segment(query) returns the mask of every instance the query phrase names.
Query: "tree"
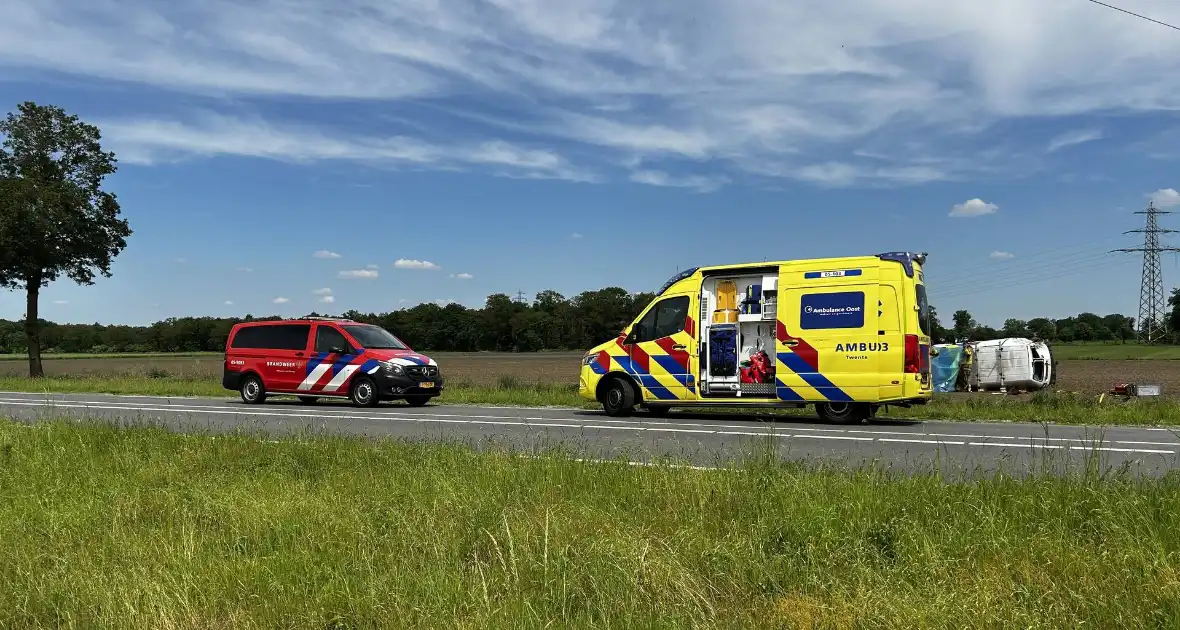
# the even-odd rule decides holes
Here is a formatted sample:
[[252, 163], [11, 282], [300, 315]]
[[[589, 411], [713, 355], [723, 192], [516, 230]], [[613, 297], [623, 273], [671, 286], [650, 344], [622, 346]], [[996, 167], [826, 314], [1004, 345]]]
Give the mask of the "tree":
[[977, 323], [975, 321], [966, 310], [958, 310], [952, 315], [953, 325], [953, 330], [956, 340], [970, 340], [977, 327]]
[[132, 230], [121, 215], [115, 195], [102, 189], [103, 179], [117, 170], [115, 154], [102, 151], [100, 130], [58, 107], [24, 102], [0, 124], [0, 134], [5, 138], [0, 146], [0, 286], [26, 292], [25, 332], [31, 377], [43, 376], [40, 352], [39, 291], [62, 275], [84, 286], [92, 284], [97, 273], [109, 278], [112, 261], [125, 247]]

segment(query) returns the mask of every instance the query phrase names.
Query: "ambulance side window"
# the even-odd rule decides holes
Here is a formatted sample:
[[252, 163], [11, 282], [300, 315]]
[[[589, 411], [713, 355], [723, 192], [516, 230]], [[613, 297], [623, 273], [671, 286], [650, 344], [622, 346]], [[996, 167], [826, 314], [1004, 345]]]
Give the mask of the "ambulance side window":
[[315, 348], [315, 352], [320, 353], [327, 353], [332, 352], [334, 348], [348, 350], [350, 345], [344, 336], [338, 331], [330, 326], [324, 325], [318, 325], [317, 330]]
[[632, 338], [636, 343], [656, 340], [673, 335], [684, 330], [689, 304], [689, 298], [685, 296], [678, 296], [664, 299], [657, 303], [632, 328]]
[[657, 315], [659, 308], [658, 304], [646, 313], [643, 318], [634, 324], [631, 335], [635, 342], [649, 341], [655, 339], [653, 335], [655, 326], [656, 315]]
[[673, 335], [684, 330], [689, 304], [689, 298], [684, 295], [667, 299], [661, 302], [656, 309], [656, 319], [653, 339], [659, 339]]

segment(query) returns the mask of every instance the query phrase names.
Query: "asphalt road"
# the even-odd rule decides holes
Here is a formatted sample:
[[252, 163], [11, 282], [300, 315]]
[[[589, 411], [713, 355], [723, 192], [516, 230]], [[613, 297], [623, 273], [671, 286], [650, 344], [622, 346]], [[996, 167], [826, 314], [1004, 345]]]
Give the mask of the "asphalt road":
[[396, 402], [373, 409], [357, 409], [342, 402], [324, 401], [309, 407], [277, 397], [260, 406], [248, 406], [235, 399], [163, 398], [90, 394], [54, 395], [0, 392], [0, 415], [26, 422], [62, 417], [119, 423], [153, 423], [175, 431], [216, 433], [242, 430], [272, 436], [312, 431], [344, 435], [464, 442], [478, 448], [508, 448], [526, 453], [557, 446], [589, 459], [624, 459], [642, 464], [665, 456], [693, 466], [720, 467], [772, 449], [779, 458], [790, 460], [826, 461], [856, 465], [873, 464], [914, 473], [936, 468], [945, 474], [989, 474], [1001, 470], [1019, 475], [1034, 470], [1059, 471], [1088, 464], [1108, 469], [1126, 467], [1133, 473], [1155, 475], [1180, 466], [1180, 430], [1125, 427], [1081, 427], [1033, 424], [878, 421], [868, 425], [836, 426], [803, 419], [754, 419], [732, 414], [673, 414], [657, 419], [640, 411], [632, 418], [614, 419], [597, 412], [581, 410], [430, 405], [416, 409]]

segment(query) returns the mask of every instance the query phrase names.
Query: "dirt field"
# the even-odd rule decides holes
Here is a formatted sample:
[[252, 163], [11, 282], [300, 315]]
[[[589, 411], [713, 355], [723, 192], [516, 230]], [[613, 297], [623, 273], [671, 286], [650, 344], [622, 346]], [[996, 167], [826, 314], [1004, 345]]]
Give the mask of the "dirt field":
[[[432, 355], [453, 382], [466, 382], [474, 384], [495, 384], [506, 377], [522, 383], [549, 382], [576, 383], [580, 354], [562, 354], [439, 353]], [[1059, 364], [1058, 390], [1091, 393], [1107, 391], [1117, 382], [1161, 384], [1166, 397], [1180, 399], [1180, 361], [1124, 360], [1062, 360]], [[192, 357], [46, 359], [45, 368], [48, 375], [144, 375], [154, 370], [177, 376], [220, 378], [222, 362], [219, 356]], [[24, 361], [1, 361], [0, 376], [21, 375], [28, 369]]]

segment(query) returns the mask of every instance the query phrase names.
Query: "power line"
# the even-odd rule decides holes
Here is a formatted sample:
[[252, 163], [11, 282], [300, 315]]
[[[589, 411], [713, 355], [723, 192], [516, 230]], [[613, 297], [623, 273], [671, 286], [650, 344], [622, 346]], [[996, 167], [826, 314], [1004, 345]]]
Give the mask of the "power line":
[[[938, 267], [933, 267], [926, 273], [941, 286], [979, 278], [980, 276], [995, 277], [992, 273], [1005, 274], [1024, 269], [1031, 270], [1067, 262], [1080, 256], [1087, 257], [1095, 255], [1094, 250], [1089, 245], [1117, 239], [1119, 235], [1110, 234], [1094, 239], [1050, 249], [1039, 250], [1031, 254], [1016, 256], [1010, 259], [996, 260], [974, 267], [971, 271], [942, 276]], [[1084, 248], [1080, 251], [1066, 252], [1077, 248]], [[1052, 256], [1045, 256], [1056, 253]]]
[[1154, 23], [1176, 30], [1180, 31], [1180, 27], [1138, 14], [1125, 9], [1104, 3], [1097, 0], [1087, 0], [1090, 2], [1114, 10]]
[[1107, 260], [1110, 256], [1104, 253], [1090, 252], [1075, 252], [1064, 257], [1051, 257], [1020, 266], [994, 267], [983, 266], [972, 273], [948, 279], [930, 274], [931, 281], [949, 292], [993, 282], [1022, 278], [1027, 276], [1044, 274], [1047, 270], [1064, 267], [1071, 267], [1099, 260]]
[[930, 302], [945, 302], [1003, 289], [1040, 283], [1059, 279], [1099, 270], [1113, 268], [1128, 264], [1133, 261], [1111, 262], [1107, 260], [1095, 260], [1085, 265], [1073, 267], [1069, 269], [1008, 282], [967, 287], [953, 288], [945, 292], [930, 292]]

